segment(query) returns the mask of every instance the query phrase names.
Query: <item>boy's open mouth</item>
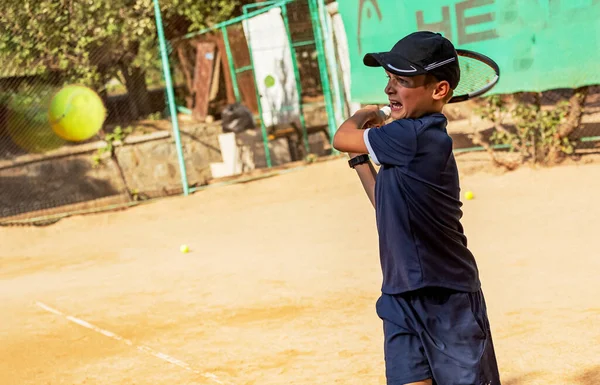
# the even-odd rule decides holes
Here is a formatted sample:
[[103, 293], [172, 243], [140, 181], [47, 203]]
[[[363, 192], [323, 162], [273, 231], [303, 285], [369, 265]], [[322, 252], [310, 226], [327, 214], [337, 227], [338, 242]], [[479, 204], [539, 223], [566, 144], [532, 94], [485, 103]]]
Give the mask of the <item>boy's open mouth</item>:
[[390, 106], [393, 112], [394, 111], [400, 111], [402, 108], [402, 104], [398, 102], [392, 101], [390, 101]]

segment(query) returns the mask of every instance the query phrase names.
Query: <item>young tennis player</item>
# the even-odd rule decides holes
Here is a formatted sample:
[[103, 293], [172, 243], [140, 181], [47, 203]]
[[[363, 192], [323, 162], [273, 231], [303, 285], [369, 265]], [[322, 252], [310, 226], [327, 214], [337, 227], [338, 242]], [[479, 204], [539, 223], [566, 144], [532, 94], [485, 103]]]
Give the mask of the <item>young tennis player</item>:
[[[485, 304], [475, 259], [469, 250], [460, 220], [462, 216], [458, 172], [452, 149], [452, 140], [446, 130], [447, 120], [442, 111], [460, 81], [460, 70], [456, 50], [450, 41], [436, 33], [421, 31], [409, 35], [398, 41], [389, 52], [367, 54], [363, 59], [365, 66], [382, 67], [389, 80], [385, 89], [391, 109], [392, 122], [384, 125], [385, 119], [376, 106], [368, 106], [358, 111], [340, 126], [334, 138], [334, 148], [351, 154], [349, 165], [356, 170], [376, 211], [381, 266], [383, 275], [382, 294], [376, 305], [377, 314], [383, 321], [385, 366], [388, 385], [416, 384], [421, 385], [501, 385]], [[381, 166], [377, 173], [369, 159]]]

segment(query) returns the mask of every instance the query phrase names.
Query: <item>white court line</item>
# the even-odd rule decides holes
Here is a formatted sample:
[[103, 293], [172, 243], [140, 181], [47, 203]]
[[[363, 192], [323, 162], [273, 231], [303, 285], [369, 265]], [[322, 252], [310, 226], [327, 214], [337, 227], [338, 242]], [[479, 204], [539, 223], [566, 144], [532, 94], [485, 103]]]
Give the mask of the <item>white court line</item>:
[[81, 319], [63, 313], [41, 302], [36, 301], [37, 306], [53, 314], [61, 316], [74, 323], [113, 339], [134, 347], [138, 350], [180, 367], [186, 370], [200, 375], [213, 381], [218, 384], [225, 385], [226, 383], [219, 379], [215, 374], [208, 372], [201, 372], [193, 368], [188, 364], [182, 361], [143, 345], [135, 345], [132, 341], [107, 330], [100, 328]]

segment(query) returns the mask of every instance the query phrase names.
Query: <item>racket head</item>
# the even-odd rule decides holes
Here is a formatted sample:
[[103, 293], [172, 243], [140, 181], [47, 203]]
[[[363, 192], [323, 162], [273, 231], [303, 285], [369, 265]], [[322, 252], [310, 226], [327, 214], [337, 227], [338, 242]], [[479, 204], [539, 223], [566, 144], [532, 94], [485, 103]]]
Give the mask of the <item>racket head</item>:
[[461, 49], [456, 49], [457, 53], [461, 72], [461, 77], [459, 83], [454, 91], [454, 95], [447, 103], [455, 103], [465, 101], [482, 95], [486, 93], [494, 87], [498, 83], [500, 75], [500, 69], [497, 63], [490, 58], [482, 54], [473, 51]]

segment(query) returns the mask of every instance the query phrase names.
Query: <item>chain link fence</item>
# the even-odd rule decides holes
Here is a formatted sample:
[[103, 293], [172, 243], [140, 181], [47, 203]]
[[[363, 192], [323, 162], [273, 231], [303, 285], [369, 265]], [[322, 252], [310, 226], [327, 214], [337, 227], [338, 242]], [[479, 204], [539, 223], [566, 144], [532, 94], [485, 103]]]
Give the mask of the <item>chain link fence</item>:
[[[27, 0], [25, 4], [9, 1], [0, 6], [3, 15], [11, 16], [0, 27], [0, 185], [0, 223], [44, 223], [68, 214], [124, 207], [159, 197], [190, 192], [215, 182], [253, 171], [332, 153], [330, 141], [335, 126], [331, 71], [336, 52], [326, 52], [325, 43], [328, 15], [323, 0], [271, 1], [228, 8], [241, 16], [200, 30], [194, 20], [208, 10], [206, 4], [192, 6], [193, 10], [173, 11], [168, 1], [137, 0], [134, 4], [99, 4], [89, 7], [74, 1], [67, 9], [48, 1], [34, 3]], [[84, 84], [99, 94], [108, 112], [102, 129], [92, 138], [81, 142], [66, 142], [54, 133], [49, 122], [48, 107], [54, 94], [67, 84]], [[160, 5], [162, 12], [154, 13]]]
[[276, 166], [304, 159], [309, 155], [326, 155], [331, 153], [331, 135], [336, 123], [332, 119], [334, 111], [331, 87], [333, 79], [328, 71], [324, 40], [319, 17], [324, 11], [315, 0], [298, 0], [244, 5], [242, 16], [200, 31], [188, 34], [173, 40], [172, 63], [187, 85], [182, 96], [189, 115], [196, 121], [205, 123], [205, 127], [216, 121], [221, 122], [217, 135], [212, 147], [220, 149], [220, 159], [210, 162], [211, 177], [216, 178], [228, 177], [260, 168]]
[[518, 163], [528, 160], [551, 164], [553, 159], [548, 158], [554, 150], [563, 155], [579, 155], [596, 151], [600, 143], [600, 85], [591, 85], [574, 89], [557, 89], [540, 92], [526, 92], [489, 96], [457, 105], [447, 105], [446, 112], [450, 119], [449, 131], [454, 141], [455, 151], [461, 153], [473, 151], [495, 150], [501, 152], [520, 153], [521, 158]]
[[[334, 153], [330, 143], [336, 127], [358, 107], [350, 101], [348, 42], [335, 1], [313, 0], [287, 0], [231, 5], [209, 10], [210, 3], [199, 2], [186, 8], [173, 7], [169, 0], [85, 4], [72, 1], [67, 8], [50, 1], [12, 0], [0, 4], [5, 19], [0, 28], [0, 224], [44, 223], [68, 214], [125, 207], [165, 196], [193, 192], [207, 186], [263, 170]], [[600, 85], [581, 88], [496, 96], [448, 106], [449, 128], [457, 153], [493, 149], [518, 151], [519, 144], [536, 142], [564, 133], [560, 143], [565, 152], [580, 153], [595, 150], [600, 138]], [[84, 84], [100, 94], [108, 113], [102, 129], [91, 139], [81, 142], [64, 141], [52, 131], [48, 117], [48, 107], [52, 96], [66, 84]], [[206, 29], [197, 19], [209, 13], [219, 15], [224, 22], [211, 21]], [[531, 127], [542, 127], [532, 137]]]

